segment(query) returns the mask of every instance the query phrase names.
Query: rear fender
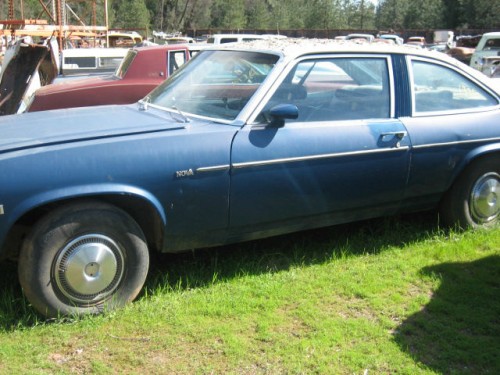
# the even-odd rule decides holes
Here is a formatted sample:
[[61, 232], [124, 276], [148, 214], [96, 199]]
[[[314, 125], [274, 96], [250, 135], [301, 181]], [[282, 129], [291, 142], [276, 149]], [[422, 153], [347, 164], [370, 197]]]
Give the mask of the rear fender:
[[500, 138], [498, 142], [485, 145], [476, 148], [471, 150], [465, 156], [462, 160], [461, 164], [457, 167], [449, 185], [450, 187], [458, 176], [472, 163], [480, 158], [486, 157], [489, 155], [500, 155]]

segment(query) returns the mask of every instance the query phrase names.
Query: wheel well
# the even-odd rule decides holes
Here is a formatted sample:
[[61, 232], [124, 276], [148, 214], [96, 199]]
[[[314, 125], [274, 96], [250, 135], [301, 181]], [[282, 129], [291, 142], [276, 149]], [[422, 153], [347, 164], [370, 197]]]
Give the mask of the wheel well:
[[456, 174], [450, 182], [448, 187], [441, 197], [440, 204], [441, 205], [449, 192], [460, 178], [464, 173], [471, 168], [476, 164], [481, 162], [484, 160], [491, 158], [496, 158], [500, 159], [500, 151], [495, 151], [493, 152], [485, 153], [477, 155], [473, 157], [466, 161], [462, 167]]
[[475, 155], [464, 161], [463, 166], [456, 173], [451, 180], [448, 187], [447, 191], [449, 191], [460, 177], [465, 172], [474, 165], [486, 159], [492, 158], [496, 158], [500, 159], [500, 151], [496, 150], [492, 150], [492, 151]]
[[69, 204], [88, 202], [96, 202], [107, 203], [117, 207], [128, 213], [138, 224], [146, 237], [150, 251], [161, 251], [163, 242], [164, 228], [163, 222], [160, 216], [153, 206], [145, 200], [141, 198], [128, 195], [101, 195], [96, 196], [63, 200], [49, 203], [31, 210], [18, 219], [9, 232], [7, 236], [1, 253], [3, 259], [8, 258], [16, 259], [19, 253], [21, 244], [26, 235], [34, 223], [49, 212], [59, 207]]
[[[494, 206], [487, 204], [481, 205], [477, 203], [476, 193], [481, 194], [483, 202], [486, 198], [486, 195], [482, 195], [482, 191], [472, 194], [474, 187], [485, 175], [485, 173], [494, 172], [499, 173], [500, 169], [500, 152], [490, 152], [492, 153], [481, 154], [467, 162], [454, 179], [450, 187], [442, 197], [439, 208], [443, 223], [448, 226], [457, 226], [464, 229], [488, 225], [488, 222], [494, 223], [498, 214], [495, 210]], [[486, 194], [491, 193], [486, 189]]]
[[457, 177], [464, 173], [464, 172], [472, 166], [484, 160], [492, 158], [494, 159], [495, 158], [500, 160], [500, 151], [496, 151], [494, 152], [484, 153], [476, 156], [468, 161], [464, 166], [460, 172]]

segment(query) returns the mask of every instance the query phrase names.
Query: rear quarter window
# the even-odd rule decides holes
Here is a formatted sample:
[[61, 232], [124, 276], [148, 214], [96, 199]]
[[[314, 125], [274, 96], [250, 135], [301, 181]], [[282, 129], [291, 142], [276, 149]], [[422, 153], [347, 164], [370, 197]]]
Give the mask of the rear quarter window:
[[464, 75], [449, 67], [426, 61], [412, 60], [411, 66], [412, 72], [413, 102], [413, 111], [415, 114], [432, 112], [457, 111], [464, 111], [497, 105], [498, 101], [495, 97], [480, 86]]

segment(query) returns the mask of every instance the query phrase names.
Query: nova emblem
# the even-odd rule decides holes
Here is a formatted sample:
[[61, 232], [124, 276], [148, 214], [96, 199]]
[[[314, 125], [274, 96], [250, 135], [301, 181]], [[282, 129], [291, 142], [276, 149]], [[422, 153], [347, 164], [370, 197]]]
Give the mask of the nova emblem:
[[187, 170], [176, 171], [176, 177], [178, 178], [183, 177], [187, 177], [195, 175], [192, 169], [189, 169]]

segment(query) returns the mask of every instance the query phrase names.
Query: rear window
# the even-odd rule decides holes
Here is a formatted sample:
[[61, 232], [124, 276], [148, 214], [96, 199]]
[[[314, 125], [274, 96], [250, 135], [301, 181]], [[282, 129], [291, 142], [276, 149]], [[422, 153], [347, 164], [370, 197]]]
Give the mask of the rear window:
[[123, 59], [121, 63], [118, 67], [115, 72], [115, 76], [119, 77], [120, 78], [124, 78], [126, 74], [127, 70], [128, 70], [137, 54], [137, 51], [133, 50], [129, 50], [127, 54]]

